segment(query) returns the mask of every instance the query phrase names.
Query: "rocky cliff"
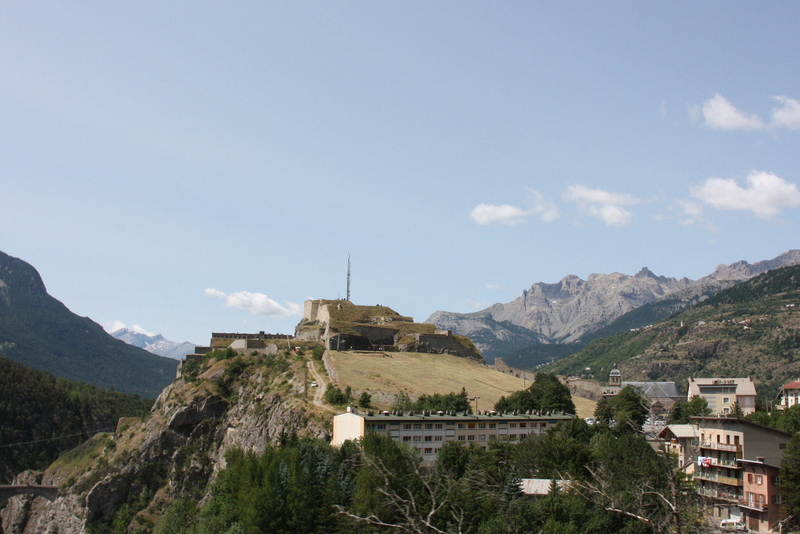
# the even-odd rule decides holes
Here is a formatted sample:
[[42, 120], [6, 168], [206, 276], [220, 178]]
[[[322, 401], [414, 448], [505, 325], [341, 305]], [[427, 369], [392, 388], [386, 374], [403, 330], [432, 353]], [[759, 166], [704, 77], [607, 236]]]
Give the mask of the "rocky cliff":
[[60, 496], [52, 503], [38, 497], [26, 496], [11, 499], [2, 514], [3, 532], [18, 534], [46, 533], [77, 534], [88, 530], [103, 531], [114, 524], [132, 532], [142, 528], [149, 530], [167, 505], [179, 496], [202, 500], [219, 470], [225, 466], [225, 453], [233, 448], [262, 452], [266, 447], [293, 436], [327, 437], [329, 432], [324, 417], [317, 413], [307, 394], [307, 359], [301, 354], [285, 352], [277, 354], [253, 353], [246, 355], [220, 351], [202, 361], [185, 363], [181, 376], [163, 391], [146, 419], [121, 419], [115, 433], [98, 434], [83, 445], [65, 454], [42, 473], [24, 472], [16, 478], [15, 484], [34, 483], [60, 486]]
[[[789, 265], [800, 264], [800, 250], [792, 250], [773, 259], [752, 264], [742, 261], [729, 265], [721, 265], [711, 274], [698, 280], [669, 278], [656, 275], [646, 268], [632, 276], [618, 273], [606, 274], [592, 274], [585, 280], [571, 274], [554, 284], [536, 283], [510, 303], [499, 303], [478, 312], [466, 314], [437, 311], [426, 320], [442, 329], [448, 329], [458, 334], [469, 336], [483, 355], [491, 359], [498, 353], [538, 343], [567, 343], [578, 341], [587, 334], [597, 331], [638, 307], [676, 295], [691, 295], [713, 293], [772, 269]], [[693, 299], [686, 297], [685, 302], [690, 303]]]

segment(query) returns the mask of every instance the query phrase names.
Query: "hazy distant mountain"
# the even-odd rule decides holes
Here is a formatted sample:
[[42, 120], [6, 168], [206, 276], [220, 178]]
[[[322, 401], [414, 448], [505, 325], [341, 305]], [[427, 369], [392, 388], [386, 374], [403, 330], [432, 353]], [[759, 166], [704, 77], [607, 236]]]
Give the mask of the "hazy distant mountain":
[[129, 344], [143, 349], [151, 353], [162, 356], [178, 360], [184, 359], [186, 355], [194, 353], [196, 344], [188, 342], [179, 343], [165, 339], [161, 334], [150, 335], [127, 328], [122, 328], [110, 333], [115, 338], [121, 340]]
[[56, 376], [87, 383], [105, 389], [112, 387], [118, 391], [138, 394], [147, 398], [155, 398], [175, 377], [177, 362], [151, 353], [113, 338], [99, 325], [88, 318], [75, 315], [63, 304], [48, 294], [39, 273], [28, 263], [0, 252], [0, 352], [6, 357], [31, 368], [49, 372]]
[[711, 274], [696, 281], [685, 278], [676, 279], [656, 275], [646, 268], [632, 276], [617, 273], [607, 274], [591, 274], [586, 281], [570, 274], [555, 284], [535, 283], [519, 297], [510, 303], [493, 305], [481, 311], [467, 314], [437, 311], [426, 320], [442, 329], [448, 329], [458, 334], [469, 336], [489, 362], [497, 355], [505, 355], [532, 345], [575, 343], [611, 324], [628, 313], [645, 305], [665, 299], [670, 300], [670, 305], [661, 307], [665, 312], [671, 313], [749, 278], [778, 267], [800, 264], [800, 250], [792, 250], [773, 259], [752, 264], [742, 261], [729, 265], [721, 265]]

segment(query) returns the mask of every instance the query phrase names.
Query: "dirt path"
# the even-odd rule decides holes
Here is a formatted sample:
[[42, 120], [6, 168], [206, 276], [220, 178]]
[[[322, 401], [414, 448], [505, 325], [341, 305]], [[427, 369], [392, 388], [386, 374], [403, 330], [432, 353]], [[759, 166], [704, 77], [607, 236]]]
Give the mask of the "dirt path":
[[316, 388], [312, 388], [314, 392], [313, 404], [323, 409], [336, 413], [336, 410], [324, 403], [323, 398], [327, 383], [327, 382], [319, 372], [314, 364], [314, 360], [307, 361], [307, 366], [311, 375], [318, 385]]

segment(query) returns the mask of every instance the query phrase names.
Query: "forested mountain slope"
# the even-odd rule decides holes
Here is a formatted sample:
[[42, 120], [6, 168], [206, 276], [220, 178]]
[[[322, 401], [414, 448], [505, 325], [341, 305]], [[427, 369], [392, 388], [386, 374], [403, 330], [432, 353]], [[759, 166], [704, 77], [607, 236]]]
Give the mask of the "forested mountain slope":
[[54, 378], [51, 374], [31, 369], [0, 356], [0, 455], [0, 484], [8, 484], [13, 476], [25, 469], [43, 469], [63, 451], [73, 448], [97, 432], [114, 430], [120, 417], [131, 416], [141, 416], [149, 410], [151, 402], [140, 399], [137, 395], [107, 391], [85, 384]]
[[736, 377], [753, 376], [762, 397], [774, 397], [780, 384], [800, 376], [800, 265], [770, 271], [726, 290], [691, 308], [653, 325], [592, 342], [580, 352], [543, 367], [547, 371], [561, 374], [587, 376], [604, 382], [616, 362], [625, 380], [674, 380], [680, 383], [690, 377]]
[[102, 327], [88, 318], [75, 315], [63, 304], [48, 294], [39, 273], [28, 263], [0, 252], [0, 351], [8, 358], [32, 368], [52, 373], [56, 376], [87, 383], [102, 388], [110, 388], [154, 399], [174, 378], [177, 365], [175, 360], [155, 355], [111, 337]]

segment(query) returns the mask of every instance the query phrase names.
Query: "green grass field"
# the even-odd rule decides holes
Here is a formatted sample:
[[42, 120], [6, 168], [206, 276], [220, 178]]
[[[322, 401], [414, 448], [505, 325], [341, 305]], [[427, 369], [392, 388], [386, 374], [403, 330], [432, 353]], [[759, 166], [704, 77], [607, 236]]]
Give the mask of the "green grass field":
[[[529, 386], [530, 382], [496, 370], [467, 359], [444, 354], [408, 353], [395, 352], [329, 351], [329, 355], [338, 376], [338, 384], [342, 387], [349, 386], [356, 392], [368, 391], [373, 397], [373, 404], [380, 409], [388, 409], [395, 394], [404, 391], [413, 399], [424, 393], [428, 394], [458, 392], [465, 388], [470, 397], [478, 396], [477, 406], [480, 411], [491, 409], [500, 398]], [[573, 397], [579, 417], [586, 417], [594, 413], [595, 402], [578, 397]]]

